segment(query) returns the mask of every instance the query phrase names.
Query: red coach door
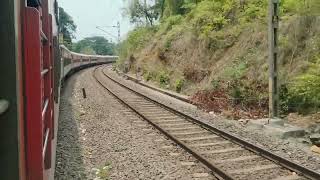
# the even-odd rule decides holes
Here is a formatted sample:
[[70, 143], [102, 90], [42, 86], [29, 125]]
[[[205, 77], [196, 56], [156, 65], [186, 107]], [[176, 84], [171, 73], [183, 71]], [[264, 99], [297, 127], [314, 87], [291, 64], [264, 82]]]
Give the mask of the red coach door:
[[42, 0], [41, 6], [30, 7], [26, 7], [25, 11], [24, 36], [24, 55], [25, 91], [26, 135], [27, 176], [29, 180], [39, 180], [46, 179], [44, 171], [47, 169], [51, 168], [51, 159], [53, 128], [53, 82], [52, 41], [52, 29], [51, 18], [48, 12], [48, 0]]

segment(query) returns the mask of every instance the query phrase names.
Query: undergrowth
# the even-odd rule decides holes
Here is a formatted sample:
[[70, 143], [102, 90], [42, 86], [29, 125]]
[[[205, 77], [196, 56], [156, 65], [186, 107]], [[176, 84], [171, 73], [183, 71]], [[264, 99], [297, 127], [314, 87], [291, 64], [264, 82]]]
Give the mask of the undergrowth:
[[158, 74], [157, 78], [159, 83], [161, 87], [166, 88], [169, 84], [170, 82], [170, 78], [168, 73], [164, 71], [162, 71]]
[[[189, 0], [184, 2], [179, 11], [170, 14], [166, 9], [164, 15], [155, 26], [139, 26], [128, 34], [128, 38], [119, 45], [120, 59], [117, 64], [119, 69], [130, 68], [130, 62], [145, 69], [143, 76], [146, 81], [152, 81], [164, 88], [168, 88], [178, 92], [189, 93], [198, 100], [209, 101], [222, 104], [216, 106], [211, 103], [212, 107], [223, 108], [227, 109], [233, 107], [245, 112], [256, 112], [254, 116], [265, 116], [268, 109], [268, 91], [267, 22], [268, 0], [258, 0], [243, 1], [235, 0], [201, 0], [197, 1]], [[281, 19], [279, 39], [280, 51], [280, 61], [279, 66], [281, 113], [286, 114], [293, 112], [307, 113], [317, 111], [320, 105], [320, 81], [319, 66], [320, 37], [319, 18], [320, 6], [317, 0], [298, 1], [294, 0], [282, 0], [280, 6]], [[213, 100], [217, 95], [229, 99], [222, 103]], [[131, 61], [132, 57], [136, 57], [137, 61]], [[154, 63], [159, 62], [161, 66]]]
[[309, 67], [306, 73], [300, 75], [294, 78], [292, 82], [288, 85], [288, 104], [291, 106], [287, 109], [290, 111], [297, 111], [304, 114], [313, 112], [319, 110], [320, 106], [320, 58], [316, 58], [318, 59], [314, 62], [310, 63]]
[[125, 68], [123, 66], [128, 57], [130, 57], [131, 56], [133, 52], [137, 51], [145, 47], [146, 43], [150, 42], [154, 34], [157, 30], [158, 29], [155, 25], [155, 27], [139, 27], [129, 33], [127, 38], [125, 41], [121, 42], [118, 49], [119, 59], [117, 63], [117, 65], [121, 67], [121, 68]]

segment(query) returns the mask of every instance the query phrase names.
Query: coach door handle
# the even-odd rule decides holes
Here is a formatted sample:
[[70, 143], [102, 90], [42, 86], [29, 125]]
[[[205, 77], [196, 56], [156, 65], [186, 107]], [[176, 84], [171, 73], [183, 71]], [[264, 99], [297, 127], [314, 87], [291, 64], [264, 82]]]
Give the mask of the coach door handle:
[[3, 99], [0, 99], [0, 115], [4, 114], [8, 109], [9, 107], [9, 102]]

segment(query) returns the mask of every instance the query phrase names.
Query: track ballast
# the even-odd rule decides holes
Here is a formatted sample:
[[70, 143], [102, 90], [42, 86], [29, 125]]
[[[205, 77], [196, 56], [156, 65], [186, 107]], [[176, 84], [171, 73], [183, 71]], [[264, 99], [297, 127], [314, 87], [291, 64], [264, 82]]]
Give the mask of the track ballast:
[[320, 179], [320, 174], [314, 171], [283, 158], [250, 143], [233, 135], [215, 128], [183, 113], [167, 106], [152, 99], [115, 80], [104, 71], [104, 66], [96, 68], [93, 73], [94, 77], [99, 84], [113, 95], [125, 105], [164, 134], [173, 141], [191, 154], [211, 170], [214, 175], [221, 179], [241, 179], [246, 180], [250, 179], [269, 180], [273, 179], [280, 180]]

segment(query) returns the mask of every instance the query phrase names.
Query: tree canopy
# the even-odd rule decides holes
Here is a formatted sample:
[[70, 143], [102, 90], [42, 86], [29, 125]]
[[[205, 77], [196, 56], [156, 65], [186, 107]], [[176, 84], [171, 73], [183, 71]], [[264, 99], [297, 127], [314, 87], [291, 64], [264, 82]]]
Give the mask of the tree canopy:
[[131, 22], [131, 23], [138, 24], [142, 24], [153, 25], [155, 21], [160, 19], [169, 17], [173, 15], [182, 14], [186, 13], [186, 7], [191, 4], [198, 4], [196, 3], [203, 1], [201, 0], [156, 0], [152, 1], [142, 0], [128, 0], [128, 5], [126, 9], [126, 15], [130, 18]]
[[127, 16], [129, 16], [131, 23], [137, 24], [141, 24], [145, 23], [146, 24], [153, 25], [155, 20], [157, 20], [159, 16], [160, 11], [159, 10], [160, 5], [157, 0], [156, 3], [147, 3], [147, 0], [144, 0], [143, 2], [140, 0], [129, 0], [128, 5], [127, 9], [126, 7], [126, 12]]
[[[264, 7], [264, 13], [266, 13], [268, 1], [264, 0], [199, 0], [127, 0], [126, 14], [130, 19], [132, 23], [140, 25], [143, 24], [149, 25], [153, 25], [156, 20], [168, 18], [172, 16], [179, 15], [184, 15], [196, 8], [198, 4], [207, 5], [203, 8], [210, 8], [210, 4], [216, 6], [215, 9], [219, 8], [223, 10], [228, 6], [227, 8], [234, 7], [238, 3], [242, 9], [245, 8], [251, 11], [246, 13], [255, 13], [259, 8]], [[297, 12], [306, 14], [310, 15], [315, 14], [319, 14], [320, 4], [317, 0], [303, 0], [299, 1], [295, 0], [281, 0], [281, 8], [282, 12]], [[213, 14], [217, 14], [222, 12], [212, 12]]]
[[72, 46], [72, 39], [76, 38], [75, 37], [74, 34], [76, 31], [77, 27], [74, 22], [71, 16], [61, 7], [59, 7], [59, 31], [63, 36], [64, 41], [63, 44], [69, 48]]
[[74, 48], [73, 49], [75, 52], [87, 54], [109, 55], [114, 55], [115, 53], [115, 44], [111, 42], [108, 41], [108, 40], [101, 36], [92, 36], [94, 37], [89, 37], [85, 38], [74, 44]]

